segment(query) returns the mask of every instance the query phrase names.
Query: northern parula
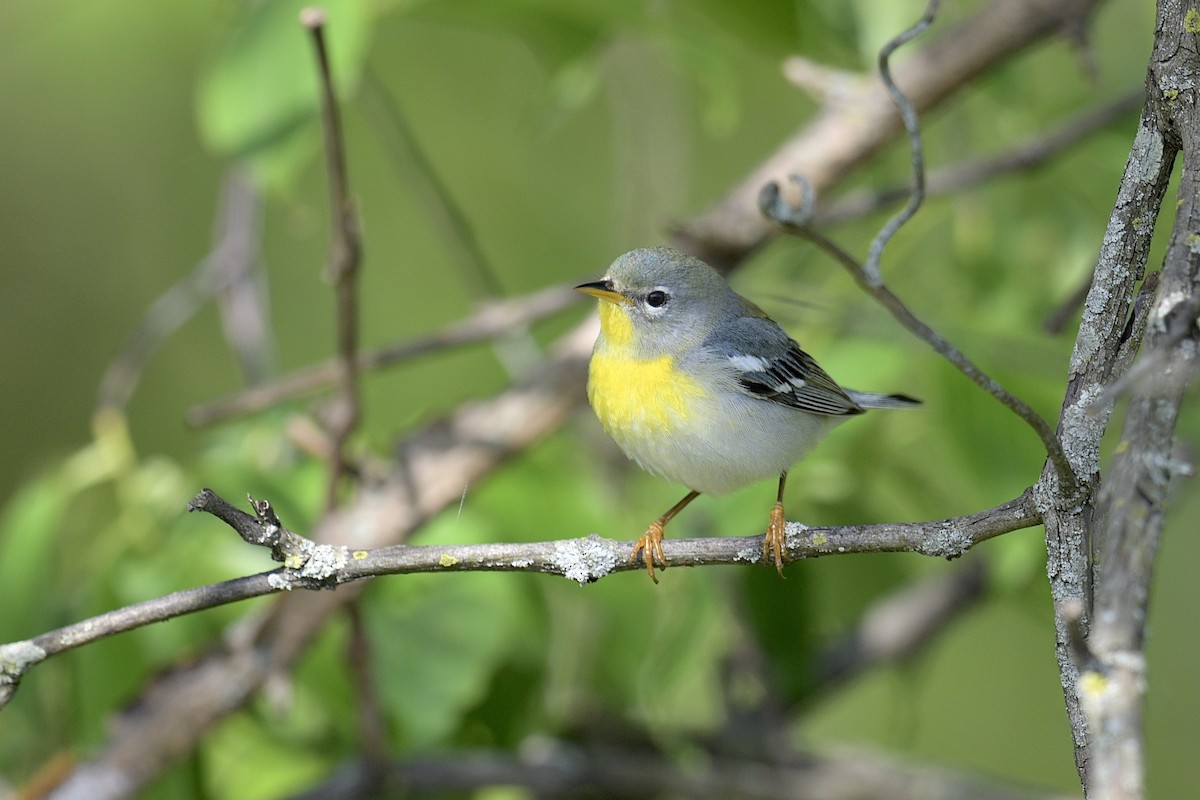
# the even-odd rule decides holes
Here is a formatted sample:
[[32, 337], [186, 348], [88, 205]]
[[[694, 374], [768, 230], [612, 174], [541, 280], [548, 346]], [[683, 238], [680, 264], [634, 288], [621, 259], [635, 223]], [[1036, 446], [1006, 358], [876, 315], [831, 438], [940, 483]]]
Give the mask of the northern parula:
[[575, 287], [599, 299], [600, 329], [589, 366], [588, 398], [603, 427], [627, 455], [647, 471], [687, 486], [691, 491], [651, 525], [636, 542], [631, 561], [642, 554], [648, 574], [656, 583], [655, 562], [666, 568], [662, 545], [665, 525], [701, 493], [721, 494], [766, 477], [778, 476], [778, 492], [764, 540], [764, 557], [782, 571], [786, 551], [783, 495], [788, 469], [840, 421], [871, 408], [901, 408], [919, 404], [907, 396], [866, 393], [840, 387], [782, 328], [754, 304], [733, 291], [720, 272], [695, 257], [667, 247], [638, 249], [618, 257], [601, 280]]

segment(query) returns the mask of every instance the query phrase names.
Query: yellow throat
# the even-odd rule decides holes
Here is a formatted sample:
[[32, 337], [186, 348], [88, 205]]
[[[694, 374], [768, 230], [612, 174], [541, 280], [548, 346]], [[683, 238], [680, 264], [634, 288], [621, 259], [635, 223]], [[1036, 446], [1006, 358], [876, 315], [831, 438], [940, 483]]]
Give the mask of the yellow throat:
[[675, 359], [669, 355], [646, 358], [636, 357], [633, 345], [636, 332], [626, 310], [616, 303], [602, 299], [599, 305], [601, 332], [590, 364], [588, 394], [592, 406], [605, 429], [619, 442], [629, 435], [657, 438], [668, 435], [692, 421], [694, 401], [707, 397], [708, 393], [689, 377], [676, 369]]

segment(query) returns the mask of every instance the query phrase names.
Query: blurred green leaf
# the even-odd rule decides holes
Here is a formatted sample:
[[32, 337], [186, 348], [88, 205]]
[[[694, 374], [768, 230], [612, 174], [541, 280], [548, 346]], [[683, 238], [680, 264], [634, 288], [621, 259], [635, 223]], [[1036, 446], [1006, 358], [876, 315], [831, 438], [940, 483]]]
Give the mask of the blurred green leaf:
[[[207, 740], [204, 749], [205, 788], [209, 797], [235, 797], [241, 800], [267, 800], [295, 793], [321, 779], [330, 769], [329, 757], [317, 747], [301, 747], [286, 737], [281, 737], [279, 728], [247, 713], [239, 713], [222, 722]], [[294, 716], [306, 716], [305, 703], [301, 702], [289, 712]]]
[[55, 610], [53, 606], [38, 601], [47, 587], [54, 585], [61, 523], [69, 508], [69, 499], [63, 490], [63, 483], [52, 476], [45, 476], [22, 487], [9, 501], [0, 517], [0, 601], [5, 613], [0, 614], [0, 642], [20, 639], [35, 635], [52, 626]]
[[442, 741], [460, 725], [465, 711], [483, 698], [494, 673], [508, 654], [517, 612], [517, 583], [504, 574], [474, 574], [458, 576], [416, 575], [393, 579], [380, 586], [364, 609], [373, 647], [374, 666], [384, 707], [396, 722], [404, 741], [411, 746], [423, 746]]

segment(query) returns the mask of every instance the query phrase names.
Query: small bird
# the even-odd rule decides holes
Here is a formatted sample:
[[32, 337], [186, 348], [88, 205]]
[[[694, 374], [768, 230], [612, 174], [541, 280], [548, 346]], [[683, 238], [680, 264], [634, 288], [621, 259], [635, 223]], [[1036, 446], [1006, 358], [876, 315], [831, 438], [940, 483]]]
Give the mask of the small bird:
[[581, 284], [576, 289], [599, 299], [600, 329], [589, 366], [588, 398], [602, 425], [630, 459], [649, 472], [689, 487], [689, 493], [649, 526], [636, 542], [630, 561], [642, 554], [649, 577], [657, 583], [655, 564], [667, 567], [662, 545], [665, 525], [701, 493], [722, 494], [767, 477], [778, 476], [778, 491], [763, 544], [764, 558], [782, 574], [786, 551], [783, 494], [789, 468], [838, 423], [871, 408], [903, 408], [920, 404], [907, 396], [866, 393], [840, 387], [785, 331], [756, 305], [734, 292], [721, 274], [701, 260], [669, 247], [637, 249], [618, 257], [600, 281]]

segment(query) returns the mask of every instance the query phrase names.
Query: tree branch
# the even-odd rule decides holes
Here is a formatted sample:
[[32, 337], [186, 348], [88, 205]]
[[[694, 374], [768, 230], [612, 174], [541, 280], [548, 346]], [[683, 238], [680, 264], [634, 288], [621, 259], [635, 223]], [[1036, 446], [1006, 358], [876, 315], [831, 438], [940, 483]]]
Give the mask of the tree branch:
[[916, 214], [925, 197], [925, 174], [923, 150], [918, 112], [895, 82], [890, 65], [890, 57], [896, 50], [924, 33], [933, 22], [939, 5], [939, 0], [928, 0], [926, 10], [918, 22], [885, 44], [878, 54], [878, 67], [880, 80], [900, 114], [909, 140], [910, 149], [912, 186], [905, 207], [885, 224], [871, 242], [863, 269], [866, 277], [873, 285], [882, 286], [883, 282], [880, 265], [884, 248], [901, 227]]
[[[1085, 492], [1082, 504], [1063, 495], [1057, 469], [1048, 460], [1034, 494], [1044, 518], [1051, 592], [1056, 611], [1056, 652], [1075, 749], [1076, 765], [1085, 787], [1088, 779], [1089, 737], [1087, 721], [1080, 703], [1078, 665], [1073, 657], [1072, 628], [1088, 629], [1092, 596], [1090, 555], [1095, 491], [1100, 479], [1100, 446], [1113, 406], [1104, 400], [1107, 385], [1139, 345], [1143, 332], [1134, 302], [1146, 265], [1154, 227], [1171, 172], [1174, 152], [1152, 111], [1143, 111], [1105, 234], [1070, 361], [1068, 382], [1060, 414], [1058, 431], [1065, 452]], [[1085, 609], [1082, 621], [1069, 620], [1060, 611], [1077, 603]]]
[[[628, 558], [634, 541], [606, 539], [594, 534], [581, 539], [470, 545], [402, 545], [357, 549], [320, 544], [282, 527], [266, 502], [254, 501], [256, 518], [241, 512], [206, 488], [189, 505], [189, 510], [205, 510], [232, 526], [246, 542], [266, 547], [286, 566], [274, 571], [176, 593], [103, 614], [31, 639], [0, 646], [0, 686], [14, 687], [29, 668], [48, 657], [104, 637], [190, 613], [275, 592], [331, 588], [372, 577], [428, 572], [530, 572], [558, 575], [585, 585], [615, 573], [645, 569], [641, 563]], [[1010, 502], [974, 514], [924, 523], [810, 527], [792, 521], [787, 527], [787, 559], [794, 560], [850, 553], [911, 552], [938, 558], [957, 558], [982, 541], [1039, 523], [1030, 490]], [[752, 536], [668, 539], [663, 545], [671, 567], [764, 564], [761, 535]], [[8, 698], [0, 695], [0, 708]]]
[[[1196, 231], [1200, 229], [1200, 117], [1195, 104], [1200, 61], [1187, 20], [1197, 12], [1177, 0], [1160, 0], [1154, 56], [1151, 61], [1147, 107], [1160, 118], [1166, 152], [1182, 147], [1182, 165], [1175, 221], [1159, 281], [1158, 299], [1150, 316], [1146, 338], [1152, 360], [1167, 352], [1156, 372], [1143, 375], [1135, 381], [1121, 438], [1095, 509], [1092, 549], [1095, 586], [1092, 623], [1086, 646], [1091, 657], [1080, 678], [1079, 689], [1091, 736], [1091, 757], [1088, 763], [1087, 788], [1091, 800], [1139, 800], [1145, 796], [1145, 768], [1142, 707], [1146, 686], [1144, 643], [1151, 581], [1161, 533], [1167, 493], [1173, 476], [1191, 471], [1173, 458], [1174, 433], [1186, 385], [1196, 369], [1198, 336], [1195, 321], [1200, 302], [1200, 250], [1196, 245]], [[1172, 91], [1187, 91], [1187, 101], [1171, 95]]]

